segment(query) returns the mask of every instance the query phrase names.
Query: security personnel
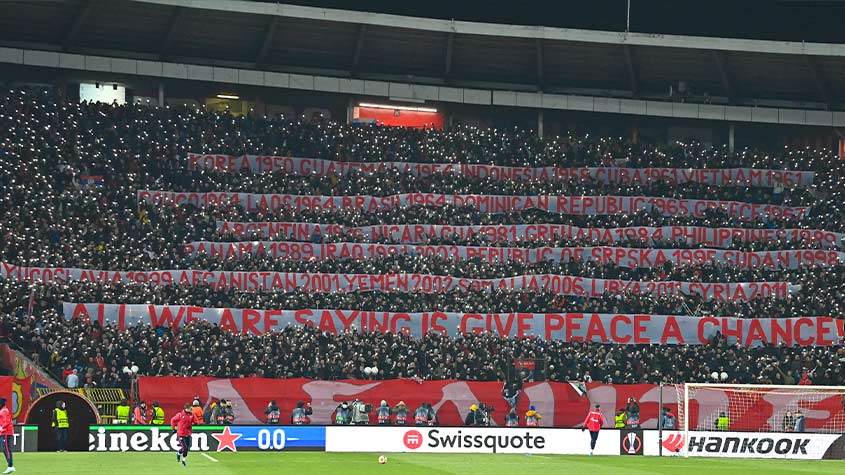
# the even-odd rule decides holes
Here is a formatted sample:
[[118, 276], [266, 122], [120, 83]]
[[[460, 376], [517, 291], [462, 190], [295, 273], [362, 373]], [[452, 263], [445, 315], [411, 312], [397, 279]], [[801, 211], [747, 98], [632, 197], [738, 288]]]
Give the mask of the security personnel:
[[157, 401], [153, 401], [153, 419], [152, 421], [153, 425], [164, 425], [165, 421], [165, 414], [163, 408], [162, 409]]
[[64, 401], [57, 401], [56, 407], [53, 411], [52, 427], [56, 429], [56, 446], [58, 452], [66, 452], [66, 448], [67, 442], [69, 425], [68, 414], [66, 410], [66, 405]]
[[126, 399], [123, 399], [120, 403], [116, 408], [116, 415], [114, 419], [114, 424], [120, 424], [124, 425], [129, 424], [130, 416], [131, 409]]
[[614, 428], [620, 429], [625, 427], [627, 418], [627, 414], [624, 408], [618, 410], [615, 416], [615, 423]]
[[719, 431], [727, 431], [729, 428], [730, 421], [728, 416], [724, 412], [720, 412], [719, 416], [716, 422], [716, 429]]

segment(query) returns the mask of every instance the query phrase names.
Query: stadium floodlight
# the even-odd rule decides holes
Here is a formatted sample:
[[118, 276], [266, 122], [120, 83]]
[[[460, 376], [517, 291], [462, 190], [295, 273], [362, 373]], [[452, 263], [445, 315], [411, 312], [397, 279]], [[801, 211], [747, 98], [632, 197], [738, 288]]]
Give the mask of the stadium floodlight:
[[[781, 385], [749, 384], [688, 383], [676, 385], [678, 406], [677, 428], [683, 432], [684, 447], [683, 456], [689, 456], [690, 433], [721, 431], [768, 433], [795, 432], [819, 434], [840, 434], [845, 431], [845, 386]], [[720, 424], [719, 417], [725, 417]]]
[[240, 99], [240, 95], [225, 93], [221, 93], [216, 95], [217, 98], [223, 99], [227, 99], [236, 100]]
[[383, 109], [412, 111], [436, 113], [438, 109], [434, 108], [418, 107], [384, 104], [364, 103], [360, 103], [358, 107], [363, 107]]

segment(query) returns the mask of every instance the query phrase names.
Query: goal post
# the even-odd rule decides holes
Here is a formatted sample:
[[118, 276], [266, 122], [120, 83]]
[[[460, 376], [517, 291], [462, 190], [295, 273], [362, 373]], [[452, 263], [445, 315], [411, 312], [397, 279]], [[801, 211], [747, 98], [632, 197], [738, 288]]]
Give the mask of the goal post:
[[683, 448], [683, 456], [689, 456], [690, 437], [697, 432], [809, 433], [822, 434], [842, 434], [845, 430], [845, 386], [724, 384], [712, 383], [689, 383], [676, 385], [678, 406], [677, 429], [683, 432], [683, 440], [687, 441]]

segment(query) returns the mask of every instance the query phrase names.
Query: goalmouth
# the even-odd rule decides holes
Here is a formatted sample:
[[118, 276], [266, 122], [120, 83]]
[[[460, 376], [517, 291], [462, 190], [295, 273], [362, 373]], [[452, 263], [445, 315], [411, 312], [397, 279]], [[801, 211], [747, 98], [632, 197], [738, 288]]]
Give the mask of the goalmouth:
[[[772, 458], [798, 456], [793, 458], [845, 458], [845, 390], [845, 386], [772, 385], [698, 383], [676, 384], [678, 408], [677, 426], [685, 442], [678, 452], [683, 456], [695, 455], [701, 452], [721, 452], [726, 456], [758, 456], [768, 455]], [[809, 446], [816, 456], [799, 457], [807, 452]], [[709, 443], [713, 447], [705, 447]]]

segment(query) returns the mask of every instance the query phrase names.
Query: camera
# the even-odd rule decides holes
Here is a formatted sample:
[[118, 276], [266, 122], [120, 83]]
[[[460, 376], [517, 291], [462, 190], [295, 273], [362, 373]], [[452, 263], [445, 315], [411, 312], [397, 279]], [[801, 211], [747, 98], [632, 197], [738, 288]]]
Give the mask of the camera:
[[369, 413], [373, 411], [373, 405], [371, 404], [366, 404], [364, 405], [365, 409], [365, 412]]

